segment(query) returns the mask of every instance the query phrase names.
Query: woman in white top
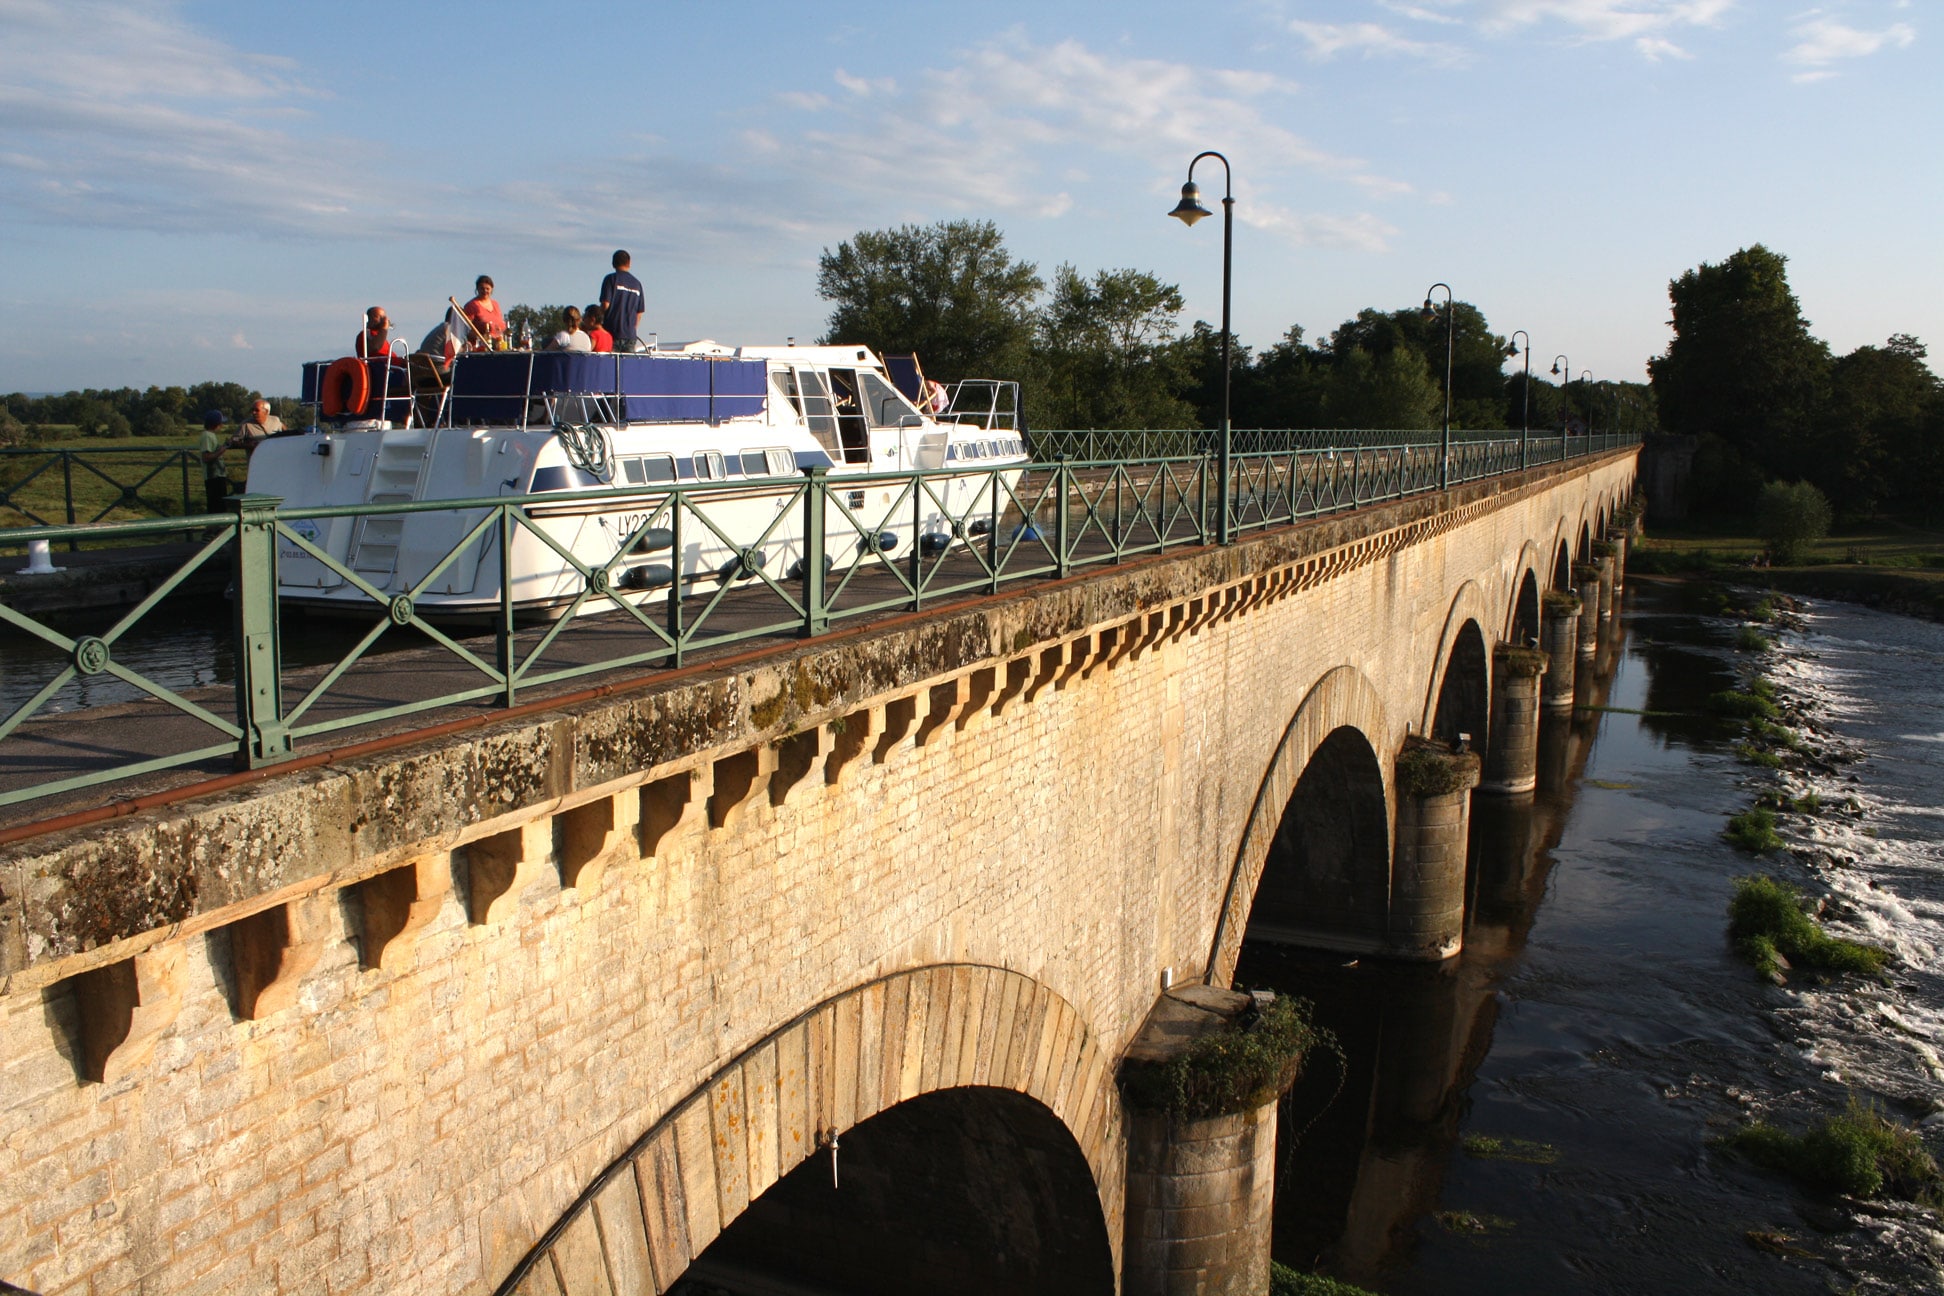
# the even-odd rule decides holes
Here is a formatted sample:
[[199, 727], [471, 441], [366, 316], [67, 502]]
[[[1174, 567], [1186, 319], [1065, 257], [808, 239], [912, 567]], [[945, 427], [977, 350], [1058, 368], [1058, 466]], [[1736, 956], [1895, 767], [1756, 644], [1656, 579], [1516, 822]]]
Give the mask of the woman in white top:
[[563, 328], [550, 339], [549, 345], [550, 349], [581, 352], [592, 352], [592, 342], [588, 335], [580, 329], [581, 313], [578, 308], [569, 306], [562, 312]]

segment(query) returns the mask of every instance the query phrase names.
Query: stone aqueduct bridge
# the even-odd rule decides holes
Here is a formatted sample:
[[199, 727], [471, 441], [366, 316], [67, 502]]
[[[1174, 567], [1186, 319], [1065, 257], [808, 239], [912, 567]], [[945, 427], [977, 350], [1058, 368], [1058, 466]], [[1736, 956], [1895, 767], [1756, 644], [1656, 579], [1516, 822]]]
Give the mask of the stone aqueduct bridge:
[[1634, 454], [1622, 452], [1140, 562], [662, 678], [636, 691], [211, 795], [90, 829], [12, 842], [0, 873], [0, 1277], [36, 1292], [658, 1292], [696, 1274], [780, 1270], [872, 1291], [1176, 1291], [1224, 1263], [1219, 1219], [1267, 1202], [1264, 1146], [1173, 1196], [1154, 1185], [1115, 1074], [1166, 983], [1225, 985], [1250, 924], [1329, 945], [1435, 959], [1455, 945], [1464, 889], [1393, 772], [1410, 735], [1489, 737], [1496, 643], [1552, 631], [1553, 600], [1633, 487]]

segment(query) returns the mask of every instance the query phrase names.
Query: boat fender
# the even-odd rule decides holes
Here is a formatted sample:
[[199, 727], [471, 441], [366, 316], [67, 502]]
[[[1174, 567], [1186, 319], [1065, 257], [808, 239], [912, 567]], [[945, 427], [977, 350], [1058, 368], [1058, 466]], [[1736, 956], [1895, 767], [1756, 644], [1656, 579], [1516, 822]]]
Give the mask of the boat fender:
[[673, 568], [667, 564], [645, 564], [628, 568], [623, 574], [620, 583], [622, 588], [636, 590], [657, 588], [669, 585], [673, 580]]
[[1035, 525], [1029, 523], [1013, 528], [1008, 537], [1008, 542], [1017, 543], [1023, 541], [1044, 541], [1046, 537], [1042, 531]]
[[748, 579], [764, 569], [767, 563], [767, 553], [761, 549], [749, 548], [741, 551], [739, 556], [731, 559], [722, 565], [717, 572], [718, 579], [725, 583], [735, 579]]
[[936, 557], [943, 554], [952, 545], [954, 536], [945, 533], [931, 532], [921, 535], [919, 547], [921, 555], [927, 557]]
[[[802, 559], [798, 559], [788, 568], [785, 579], [794, 581], [801, 579], [805, 573], [805, 567]], [[834, 561], [830, 555], [826, 553], [823, 557], [823, 567], [826, 575], [834, 568]]]
[[878, 551], [888, 553], [896, 549], [898, 544], [898, 538], [894, 532], [880, 532], [874, 537], [867, 536], [860, 539], [859, 544], [860, 552], [867, 553], [872, 551], [874, 542]]
[[638, 553], [646, 553], [671, 548], [673, 544], [673, 532], [671, 528], [651, 527], [642, 533], [633, 546], [631, 552]]
[[371, 394], [370, 374], [365, 361], [353, 356], [344, 356], [331, 363], [326, 370], [320, 385], [322, 412], [326, 418], [358, 417], [364, 413]]
[[993, 529], [993, 524], [991, 518], [979, 518], [971, 521], [967, 529], [971, 536], [983, 536], [989, 534]]

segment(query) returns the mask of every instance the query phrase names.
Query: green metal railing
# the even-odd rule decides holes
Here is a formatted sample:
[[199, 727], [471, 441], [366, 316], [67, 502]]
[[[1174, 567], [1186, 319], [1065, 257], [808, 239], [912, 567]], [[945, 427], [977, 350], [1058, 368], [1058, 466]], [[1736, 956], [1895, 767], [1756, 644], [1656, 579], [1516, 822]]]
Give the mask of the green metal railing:
[[[170, 577], [102, 634], [73, 637], [18, 610], [0, 605], [0, 622], [56, 657], [42, 686], [0, 720], [0, 806], [226, 757], [240, 767], [266, 766], [315, 749], [323, 737], [446, 707], [511, 707], [525, 696], [593, 674], [643, 666], [681, 666], [698, 652], [760, 638], [816, 635], [848, 620], [927, 606], [1188, 546], [1211, 544], [1218, 533], [1216, 460], [1202, 453], [830, 477], [821, 467], [796, 478], [402, 504], [288, 510], [271, 496], [243, 495], [232, 514], [0, 531], [0, 546], [163, 537], [189, 524], [209, 534]], [[1235, 452], [1228, 487], [1230, 535], [1438, 490], [1444, 456], [1423, 434], [1382, 444], [1304, 445], [1291, 433], [1285, 449]], [[233, 697], [176, 690], [117, 661], [116, 647], [141, 626], [169, 618], [165, 601], [199, 570], [222, 561], [231, 567], [236, 675]], [[372, 624], [329, 665], [289, 671], [281, 654], [280, 551], [285, 561], [309, 561]], [[313, 541], [320, 522], [448, 513], [453, 540], [402, 580], [378, 584]], [[1618, 436], [1528, 441], [1501, 436], [1454, 443], [1449, 478], [1459, 484], [1638, 443]], [[73, 756], [76, 713], [35, 717], [75, 679], [106, 674], [134, 688], [147, 702], [118, 713], [113, 741], [84, 759]], [[509, 558], [516, 543], [552, 549], [568, 588], [540, 620], [524, 614]], [[498, 589], [470, 608], [481, 633], [464, 640], [434, 594], [461, 560], [498, 573]], [[560, 511], [595, 504], [606, 517], [629, 505], [628, 529], [589, 558], [549, 530]], [[660, 589], [631, 586], [647, 555], [684, 556], [696, 545], [731, 552], [730, 566], [696, 580], [665, 567]], [[736, 535], [722, 514], [734, 495], [747, 504], [752, 488], [778, 505], [761, 536]], [[438, 652], [402, 670], [372, 658], [381, 641], [409, 633]], [[788, 571], [768, 559], [778, 549], [805, 556]], [[806, 559], [832, 551], [857, 557], [837, 564]], [[888, 551], [883, 539], [902, 530], [909, 538]]]
[[[184, 517], [196, 510], [204, 474], [197, 450], [179, 447], [108, 447], [83, 449], [0, 448], [0, 520], [24, 519], [29, 525], [89, 524], [103, 521], [118, 512], [159, 517]], [[67, 548], [78, 549], [84, 536], [70, 537]]]

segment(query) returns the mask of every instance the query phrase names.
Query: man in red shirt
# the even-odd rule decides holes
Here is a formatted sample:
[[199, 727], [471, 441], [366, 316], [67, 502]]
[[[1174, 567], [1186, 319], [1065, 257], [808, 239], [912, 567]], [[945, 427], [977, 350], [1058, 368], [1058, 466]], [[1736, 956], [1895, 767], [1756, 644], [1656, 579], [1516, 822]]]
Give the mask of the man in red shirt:
[[499, 304], [493, 299], [494, 283], [490, 276], [482, 275], [476, 280], [476, 295], [463, 306], [463, 313], [477, 331], [472, 342], [481, 349], [501, 350], [501, 339], [505, 336], [506, 326]]
[[368, 308], [365, 318], [365, 328], [357, 337], [354, 343], [354, 354], [361, 358], [378, 357], [386, 354], [389, 346], [390, 321], [383, 307], [375, 306]]
[[601, 306], [597, 303], [586, 307], [582, 314], [582, 329], [588, 336], [592, 345], [592, 351], [596, 353], [607, 353], [613, 350], [613, 336], [602, 326], [604, 313]]

